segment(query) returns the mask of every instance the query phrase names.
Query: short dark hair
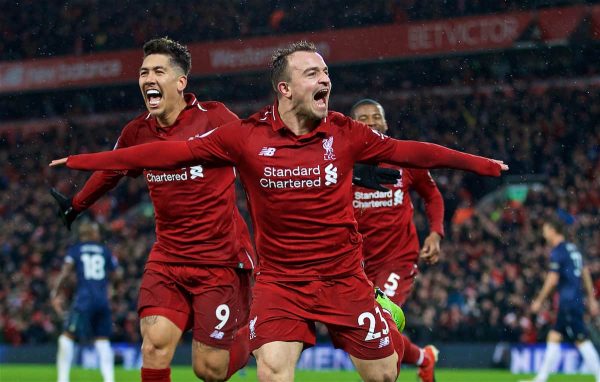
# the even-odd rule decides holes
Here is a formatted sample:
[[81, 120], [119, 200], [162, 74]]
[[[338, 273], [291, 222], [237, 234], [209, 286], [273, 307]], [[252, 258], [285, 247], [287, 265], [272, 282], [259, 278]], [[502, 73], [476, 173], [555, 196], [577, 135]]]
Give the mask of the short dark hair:
[[546, 224], [552, 227], [556, 232], [557, 233], [561, 235], [566, 236], [568, 232], [568, 224], [561, 217], [556, 214], [551, 214], [546, 217], [544, 221], [544, 224]]
[[83, 242], [88, 241], [93, 241], [100, 240], [100, 227], [98, 223], [94, 221], [88, 220], [90, 219], [85, 219], [80, 222], [78, 228], [78, 232], [79, 240]]
[[169, 56], [172, 65], [179, 67], [183, 71], [186, 76], [188, 76], [191, 69], [191, 55], [187, 47], [167, 37], [162, 37], [147, 41], [143, 46], [144, 58], [152, 54], [163, 54]]
[[289, 73], [287, 72], [288, 64], [287, 56], [299, 51], [316, 52], [318, 51], [314, 43], [307, 41], [296, 41], [298, 42], [291, 43], [284, 47], [276, 50], [272, 56], [270, 65], [271, 71], [271, 81], [273, 89], [277, 92], [277, 84], [283, 80], [289, 80]]
[[355, 119], [355, 115], [354, 114], [356, 109], [361, 106], [366, 105], [370, 105], [379, 106], [384, 114], [381, 116], [385, 118], [385, 112], [382, 105], [378, 102], [372, 99], [366, 98], [360, 100], [353, 105], [350, 110], [350, 116]]

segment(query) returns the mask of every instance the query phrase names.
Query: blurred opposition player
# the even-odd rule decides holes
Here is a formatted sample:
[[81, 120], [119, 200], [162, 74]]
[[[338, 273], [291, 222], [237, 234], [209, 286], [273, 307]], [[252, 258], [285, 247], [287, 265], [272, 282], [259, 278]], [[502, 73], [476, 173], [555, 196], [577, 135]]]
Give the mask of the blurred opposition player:
[[61, 291], [69, 278], [75, 270], [77, 281], [74, 297], [69, 313], [66, 317], [64, 329], [58, 340], [57, 369], [58, 375], [57, 382], [68, 382], [72, 362], [74, 354], [74, 340], [83, 341], [94, 337], [94, 345], [99, 357], [100, 369], [104, 382], [114, 382], [114, 359], [109, 339], [112, 332], [112, 321], [109, 297], [110, 274], [117, 268], [117, 261], [106, 246], [101, 244], [100, 230], [98, 224], [94, 222], [84, 221], [78, 227], [79, 242], [70, 248], [67, 253], [57, 282], [51, 293], [51, 301], [54, 308], [62, 318], [65, 314], [63, 306], [64, 300]]
[[[444, 234], [443, 224], [444, 204], [442, 197], [428, 170], [382, 165], [400, 171], [400, 179], [386, 191], [375, 191], [355, 186], [353, 190], [353, 204], [359, 232], [363, 235], [363, 253], [367, 277], [387, 295], [396, 304], [403, 306], [412, 291], [413, 283], [418, 270], [417, 265], [420, 256], [425, 262], [432, 264], [437, 262], [440, 251], [440, 241]], [[434, 365], [437, 360], [438, 350], [431, 344], [421, 349], [412, 343], [406, 336], [402, 335], [404, 343], [404, 352], [403, 363], [417, 365], [419, 369], [419, 376], [423, 382], [434, 382]], [[365, 123], [372, 129], [383, 134], [388, 130], [384, 109], [379, 103], [371, 99], [364, 99], [357, 102], [351, 109], [350, 116], [356, 120]], [[413, 207], [409, 192], [412, 188], [423, 198], [430, 227], [430, 234], [425, 238], [423, 247], [419, 253], [419, 239], [413, 221]]]
[[508, 168], [502, 162], [459, 152], [433, 144], [395, 140], [373, 131], [365, 125], [339, 113], [328, 111], [331, 83], [327, 66], [311, 42], [297, 42], [278, 50], [272, 58], [271, 80], [278, 97], [274, 103], [245, 120], [232, 122], [189, 142], [159, 142], [108, 152], [73, 156], [53, 161], [52, 166], [63, 164], [76, 169], [103, 169], [176, 168], [183, 165], [202, 164], [236, 165], [248, 195], [259, 261], [257, 268], [249, 324], [250, 347], [256, 357], [258, 378], [262, 381], [293, 381], [296, 363], [304, 347], [315, 344], [315, 322], [322, 322], [327, 326], [335, 346], [346, 350], [364, 381], [391, 381], [396, 379], [403, 350], [403, 342], [393, 320], [376, 303], [373, 288], [362, 269], [361, 236], [358, 232], [351, 200], [352, 168], [355, 162], [374, 163], [384, 162], [423, 168], [449, 167], [473, 171], [483, 175], [498, 176]]
[[600, 382], [600, 360], [598, 354], [591, 341], [583, 319], [585, 309], [583, 288], [587, 292], [588, 307], [592, 316], [597, 316], [600, 312], [598, 303], [594, 296], [592, 280], [589, 270], [583, 263], [582, 255], [573, 243], [565, 241], [566, 224], [557, 217], [552, 217], [545, 221], [542, 228], [543, 237], [553, 248], [550, 255], [550, 267], [543, 286], [539, 294], [532, 303], [531, 308], [532, 313], [538, 313], [544, 302], [556, 287], [558, 290], [559, 298], [557, 318], [554, 326], [548, 333], [546, 351], [540, 369], [533, 382], [545, 382], [552, 371], [556, 369], [560, 361], [560, 345], [564, 336], [575, 343], [588, 369], [594, 374], [596, 382]]
[[[247, 228], [237, 208], [234, 186], [235, 172], [231, 166], [211, 167], [195, 164], [188, 167], [181, 166], [174, 171], [157, 171], [153, 170], [117, 172], [109, 171], [95, 172], [71, 202], [66, 198], [54, 195], [62, 205], [63, 217], [68, 226], [80, 211], [86, 209], [110, 189], [114, 188], [122, 177], [143, 175], [146, 180], [155, 212], [156, 239], [145, 267], [140, 289], [138, 307], [142, 337], [142, 382], [168, 381], [170, 377], [170, 363], [183, 332], [193, 329], [192, 359], [195, 375], [204, 380], [225, 380], [245, 364], [250, 354], [247, 333], [233, 341], [238, 329], [248, 330], [246, 326], [250, 300], [250, 281], [254, 255]], [[148, 111], [133, 120], [125, 126], [116, 145], [117, 149], [158, 141], [186, 141], [199, 136], [227, 122], [237, 120], [237, 116], [219, 102], [199, 102], [193, 94], [184, 94], [191, 65], [191, 56], [186, 47], [165, 37], [147, 41], [143, 48], [144, 56], [139, 72], [139, 86]], [[160, 157], [160, 152], [153, 152], [151, 156]]]

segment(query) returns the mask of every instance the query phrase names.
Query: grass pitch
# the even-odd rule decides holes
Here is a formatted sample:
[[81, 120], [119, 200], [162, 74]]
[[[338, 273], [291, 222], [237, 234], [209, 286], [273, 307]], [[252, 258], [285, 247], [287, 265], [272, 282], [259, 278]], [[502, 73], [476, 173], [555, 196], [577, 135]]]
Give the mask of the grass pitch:
[[[516, 382], [523, 379], [531, 379], [533, 375], [513, 375], [509, 371], [501, 370], [471, 369], [438, 369], [436, 373], [436, 381], [441, 382]], [[0, 364], [0, 382], [56, 382], [56, 377], [55, 365], [28, 365]], [[332, 382], [359, 382], [360, 378], [355, 371], [297, 371], [295, 380], [299, 382], [315, 382], [319, 381]], [[102, 382], [99, 370], [90, 370], [74, 367], [71, 372], [71, 382]], [[191, 366], [177, 366], [172, 368], [172, 382], [193, 382], [200, 381], [194, 376]], [[138, 370], [127, 370], [117, 367], [115, 371], [116, 375], [116, 382], [139, 382], [140, 378]], [[567, 375], [552, 375], [548, 382], [594, 382], [593, 376]], [[255, 369], [247, 368], [235, 375], [230, 381], [237, 382], [257, 382]], [[402, 370], [399, 381], [408, 381], [413, 382], [417, 380], [415, 368], [407, 368]]]

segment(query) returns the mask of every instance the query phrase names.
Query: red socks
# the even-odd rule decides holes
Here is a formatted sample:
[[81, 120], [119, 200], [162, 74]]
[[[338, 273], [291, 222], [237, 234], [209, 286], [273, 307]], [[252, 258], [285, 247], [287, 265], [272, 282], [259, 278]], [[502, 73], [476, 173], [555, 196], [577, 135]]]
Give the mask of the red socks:
[[171, 382], [170, 376], [171, 368], [159, 369], [150, 369], [142, 367], [141, 372], [141, 382]]
[[421, 349], [417, 346], [411, 342], [409, 338], [403, 334], [401, 334], [404, 345], [404, 355], [402, 359], [402, 364], [407, 364], [416, 365], [418, 360], [421, 356]]
[[228, 369], [226, 379], [227, 380], [235, 373], [246, 365], [250, 356], [249, 345], [249, 332], [248, 325], [243, 325], [238, 331], [235, 338], [234, 342], [229, 350], [229, 356], [230, 356]]

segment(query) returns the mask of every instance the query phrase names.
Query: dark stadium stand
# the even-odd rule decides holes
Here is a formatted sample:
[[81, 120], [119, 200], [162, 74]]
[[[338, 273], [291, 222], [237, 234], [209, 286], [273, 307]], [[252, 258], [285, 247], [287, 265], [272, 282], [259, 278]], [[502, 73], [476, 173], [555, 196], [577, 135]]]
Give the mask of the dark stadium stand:
[[0, 23], [3, 27], [0, 48], [3, 60], [19, 60], [31, 58], [135, 48], [145, 41], [158, 35], [168, 34], [173, 39], [184, 42], [208, 41], [302, 31], [313, 31], [463, 16], [490, 13], [544, 8], [550, 6], [595, 3], [599, 1], [588, 0], [480, 1], [437, 0], [433, 1], [397, 0], [352, 1], [324, 0], [305, 2], [270, 0], [221, 1], [218, 6], [207, 6], [202, 2], [181, 2], [155, 1], [151, 3], [131, 0], [123, 3], [116, 7], [105, 6], [99, 0], [66, 2], [56, 1], [35, 2], [30, 0], [6, 3], [0, 18]]

